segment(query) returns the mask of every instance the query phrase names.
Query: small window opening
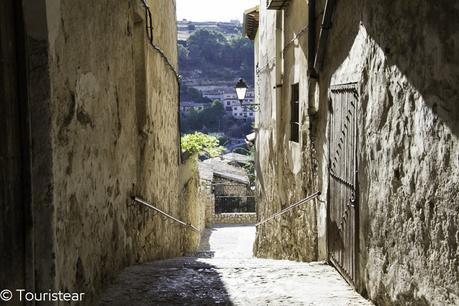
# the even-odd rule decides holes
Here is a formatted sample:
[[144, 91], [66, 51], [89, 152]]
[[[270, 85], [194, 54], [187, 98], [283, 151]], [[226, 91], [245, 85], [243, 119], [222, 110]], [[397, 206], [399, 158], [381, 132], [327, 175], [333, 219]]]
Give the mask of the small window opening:
[[290, 103], [291, 108], [290, 131], [290, 140], [295, 142], [299, 142], [299, 132], [300, 128], [299, 117], [299, 85], [298, 83], [291, 85], [291, 105]]

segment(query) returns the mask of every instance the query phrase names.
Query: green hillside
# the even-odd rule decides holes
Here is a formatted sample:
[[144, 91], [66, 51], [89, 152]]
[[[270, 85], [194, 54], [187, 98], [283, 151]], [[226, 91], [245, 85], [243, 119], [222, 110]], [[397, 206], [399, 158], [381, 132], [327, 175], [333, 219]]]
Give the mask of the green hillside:
[[240, 25], [239, 30], [234, 33], [223, 33], [220, 31], [200, 28], [192, 32], [186, 41], [180, 41], [178, 45], [179, 55], [179, 64], [180, 74], [186, 79], [216, 81], [214, 82], [225, 81], [231, 82], [240, 77], [246, 79], [249, 84], [253, 84], [254, 62], [253, 44], [249, 39], [242, 37]]

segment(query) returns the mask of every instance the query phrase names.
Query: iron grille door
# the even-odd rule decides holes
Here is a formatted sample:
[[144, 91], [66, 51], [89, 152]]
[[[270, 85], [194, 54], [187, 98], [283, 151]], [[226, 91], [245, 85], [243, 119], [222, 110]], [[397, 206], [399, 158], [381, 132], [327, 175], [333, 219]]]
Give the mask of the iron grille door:
[[357, 144], [358, 138], [357, 115], [358, 92], [356, 83], [331, 86], [329, 142], [329, 172], [328, 217], [328, 244], [329, 260], [353, 286], [356, 280], [356, 255], [358, 244], [358, 213], [357, 162]]

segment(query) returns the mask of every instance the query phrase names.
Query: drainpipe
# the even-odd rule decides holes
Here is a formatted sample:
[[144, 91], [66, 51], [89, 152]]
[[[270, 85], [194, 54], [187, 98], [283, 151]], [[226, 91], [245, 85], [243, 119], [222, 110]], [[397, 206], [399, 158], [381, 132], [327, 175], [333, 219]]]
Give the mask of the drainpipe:
[[317, 79], [317, 74], [315, 70], [314, 65], [316, 45], [316, 25], [315, 27], [316, 21], [315, 15], [316, 7], [316, 0], [309, 0], [308, 3], [308, 74], [309, 78]]
[[329, 32], [332, 26], [332, 22], [331, 22], [336, 4], [336, 0], [327, 0], [325, 10], [321, 27], [318, 45], [317, 52], [314, 65], [315, 71], [318, 72], [322, 69], [325, 51], [326, 46], [328, 38]]
[[178, 101], [178, 112], [177, 116], [178, 116], [177, 120], [178, 136], [178, 161], [178, 165], [180, 165], [182, 161], [182, 152], [181, 133], [181, 114], [180, 110], [181, 92], [180, 94], [181, 86], [181, 80], [179, 75], [177, 78], [177, 83], [178, 91], [177, 95]]
[[316, 51], [316, 0], [309, 0], [308, 3], [308, 66], [308, 114], [311, 115], [315, 114], [317, 111], [314, 95], [318, 78], [317, 72], [314, 66], [315, 63]]

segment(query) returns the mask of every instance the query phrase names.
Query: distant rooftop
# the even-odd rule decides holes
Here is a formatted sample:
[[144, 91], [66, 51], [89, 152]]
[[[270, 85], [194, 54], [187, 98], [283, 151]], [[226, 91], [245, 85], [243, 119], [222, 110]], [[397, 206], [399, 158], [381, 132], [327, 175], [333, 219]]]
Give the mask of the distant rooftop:
[[249, 184], [249, 179], [246, 172], [243, 168], [235, 166], [228, 164], [228, 160], [226, 160], [222, 157], [215, 157], [203, 161], [198, 163], [199, 173], [201, 179], [211, 181], [214, 175], [218, 175], [219, 176], [227, 179], [233, 181], [245, 184]]
[[245, 164], [251, 162], [249, 161], [253, 161], [253, 158], [250, 156], [232, 152], [233, 153], [229, 153], [222, 156], [223, 159], [228, 161], [230, 162], [234, 161], [239, 163], [241, 164]]

